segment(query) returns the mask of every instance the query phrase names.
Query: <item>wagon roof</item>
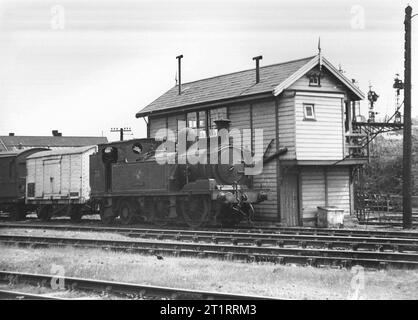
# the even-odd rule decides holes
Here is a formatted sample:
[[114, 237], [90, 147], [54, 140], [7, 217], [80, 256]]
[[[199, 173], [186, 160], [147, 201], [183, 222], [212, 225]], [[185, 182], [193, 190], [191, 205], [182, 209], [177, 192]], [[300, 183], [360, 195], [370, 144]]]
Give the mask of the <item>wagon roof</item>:
[[28, 159], [31, 159], [44, 157], [55, 156], [64, 155], [75, 154], [79, 154], [83, 153], [92, 149], [96, 149], [98, 147], [95, 145], [90, 145], [92, 146], [88, 146], [69, 148], [65, 148], [47, 151], [38, 152], [28, 157]]
[[27, 149], [36, 147], [53, 148], [59, 148], [76, 147], [99, 144], [108, 142], [106, 137], [71, 136], [0, 136], [0, 150], [4, 149], [8, 151], [16, 152], [23, 149]]
[[15, 157], [23, 155], [26, 153], [30, 153], [37, 152], [45, 150], [49, 150], [45, 148], [27, 148], [29, 149], [24, 149], [12, 151], [8, 151], [0, 152], [0, 158], [13, 157]]
[[296, 60], [260, 67], [260, 82], [255, 84], [255, 68], [251, 69], [218, 76], [182, 84], [182, 92], [180, 96], [178, 93], [178, 86], [173, 87], [154, 101], [148, 105], [136, 114], [136, 118], [150, 115], [151, 114], [183, 107], [188, 107], [196, 105], [237, 98], [245, 98], [253, 95], [269, 93], [276, 96], [302, 76], [314, 67], [320, 63], [333, 74], [359, 99], [363, 99], [364, 95], [350, 80], [343, 75], [328, 61], [322, 56], [317, 55]]

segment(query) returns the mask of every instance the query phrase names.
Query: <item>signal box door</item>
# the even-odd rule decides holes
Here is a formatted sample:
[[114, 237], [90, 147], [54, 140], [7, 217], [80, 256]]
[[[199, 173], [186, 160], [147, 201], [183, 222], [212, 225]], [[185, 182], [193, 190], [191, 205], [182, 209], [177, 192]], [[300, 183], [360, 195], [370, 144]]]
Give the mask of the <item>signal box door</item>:
[[297, 226], [300, 224], [299, 211], [299, 206], [298, 204], [299, 200], [298, 191], [298, 174], [294, 173], [286, 173], [283, 180], [280, 190], [280, 199], [281, 207], [280, 205], [281, 218], [281, 222], [289, 226]]

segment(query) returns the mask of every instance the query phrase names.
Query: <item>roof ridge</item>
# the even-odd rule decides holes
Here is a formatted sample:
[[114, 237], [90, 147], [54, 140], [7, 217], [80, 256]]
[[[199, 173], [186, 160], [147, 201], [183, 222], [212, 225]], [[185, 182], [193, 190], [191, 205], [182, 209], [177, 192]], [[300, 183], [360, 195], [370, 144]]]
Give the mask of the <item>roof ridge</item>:
[[[246, 72], [253, 70], [255, 70], [255, 68], [249, 68], [251, 69], [240, 70], [242, 71], [237, 71], [219, 75], [192, 81], [184, 83], [182, 83], [182, 86], [189, 84], [195, 83], [201, 81], [205, 81], [210, 79], [214, 79], [220, 77]], [[311, 59], [315, 57], [317, 55], [313, 55], [307, 57], [296, 59], [291, 60], [278, 63], [271, 64], [263, 66], [260, 67], [260, 69], [271, 67], [294, 62]], [[177, 87], [177, 85], [173, 87], [171, 88]]]

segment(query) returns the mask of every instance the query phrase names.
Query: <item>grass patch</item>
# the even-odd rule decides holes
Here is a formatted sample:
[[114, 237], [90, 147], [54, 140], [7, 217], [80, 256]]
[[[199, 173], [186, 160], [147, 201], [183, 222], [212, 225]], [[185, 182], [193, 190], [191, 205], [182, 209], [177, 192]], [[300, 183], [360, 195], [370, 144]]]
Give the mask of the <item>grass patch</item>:
[[[59, 265], [64, 267], [65, 275], [69, 276], [126, 282], [193, 289], [267, 296], [290, 299], [346, 299], [352, 291], [353, 274], [350, 270], [340, 269], [274, 265], [270, 263], [245, 263], [207, 259], [167, 257], [160, 261], [154, 256], [146, 256], [135, 254], [105, 251], [97, 249], [75, 249], [70, 247], [60, 248], [35, 249], [12, 247], [0, 245], [0, 269], [27, 272], [50, 274], [52, 265]], [[365, 271], [364, 289], [359, 290], [360, 298], [365, 299], [418, 299], [418, 271], [395, 270], [385, 271]]]
[[76, 238], [81, 238], [103, 240], [113, 240], [132, 241], [136, 241], [140, 240], [143, 241], [147, 241], [147, 239], [137, 239], [121, 234], [110, 232], [77, 231], [54, 230], [42, 229], [36, 229], [8, 228], [0, 229], [0, 235], [11, 235], [34, 236], [46, 236], [53, 237]]

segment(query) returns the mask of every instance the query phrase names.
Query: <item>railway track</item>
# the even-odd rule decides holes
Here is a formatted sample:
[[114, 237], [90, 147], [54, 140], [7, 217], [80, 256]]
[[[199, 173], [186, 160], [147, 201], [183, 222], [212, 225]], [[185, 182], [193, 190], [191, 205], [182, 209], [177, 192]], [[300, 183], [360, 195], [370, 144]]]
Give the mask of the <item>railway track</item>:
[[283, 264], [292, 263], [315, 266], [336, 265], [349, 268], [353, 265], [361, 265], [365, 267], [378, 268], [392, 267], [397, 268], [418, 268], [418, 254], [409, 252], [348, 250], [307, 248], [303, 247], [257, 246], [222, 244], [171, 242], [158, 241], [145, 239], [128, 241], [124, 240], [102, 240], [82, 238], [73, 238], [18, 235], [0, 235], [0, 243], [7, 245], [14, 245], [34, 247], [45, 247], [56, 246], [60, 247], [71, 246], [79, 248], [91, 248], [154, 255], [167, 255], [197, 257], [203, 258], [210, 257], [230, 260], [234, 259], [243, 261], [256, 262], [266, 261]]
[[[379, 219], [372, 219], [374, 220], [363, 221], [359, 221], [360, 226], [361, 225], [365, 225], [387, 227], [402, 227], [403, 223], [401, 220], [396, 220], [398, 221], [387, 219], [383, 219], [377, 220]], [[414, 219], [413, 224], [414, 228], [418, 228], [418, 224]]]
[[0, 300], [63, 300], [63, 299], [46, 295], [40, 294], [34, 294], [23, 292], [14, 291], [6, 290], [0, 290]]
[[334, 249], [369, 250], [373, 251], [418, 252], [418, 238], [409, 238], [384, 237], [364, 236], [341, 236], [317, 234], [307, 234], [257, 233], [209, 231], [202, 231], [159, 229], [129, 228], [101, 227], [64, 225], [57, 225], [13, 224], [0, 224], [0, 228], [14, 228], [68, 231], [99, 232], [104, 232], [119, 233], [131, 237], [136, 238], [160, 240], [183, 241], [198, 243], [216, 243], [237, 245], [270, 246], [277, 246], [282, 247], [293, 246]]
[[99, 222], [82, 222], [78, 224], [71, 223], [67, 220], [57, 222], [53, 221], [46, 224], [38, 221], [13, 222], [0, 222], [0, 228], [7, 227], [15, 227], [19, 228], [21, 226], [25, 228], [30, 226], [46, 228], [65, 227], [72, 230], [87, 231], [95, 229], [102, 231], [111, 231], [123, 233], [127, 230], [134, 232], [139, 231], [152, 230], [158, 232], [155, 230], [170, 231], [187, 231], [196, 233], [203, 232], [210, 232], [214, 233], [218, 232], [229, 233], [277, 234], [312, 235], [344, 236], [363, 237], [390, 238], [395, 238], [418, 239], [418, 231], [385, 230], [365, 229], [343, 229], [300, 227], [261, 226], [256, 226], [251, 228], [247, 227], [225, 228], [206, 228], [195, 230], [185, 229], [181, 229], [181, 226], [170, 226], [161, 228], [156, 226], [140, 224], [125, 226], [104, 226]]
[[[143, 299], [150, 299], [197, 300], [272, 300], [275, 298], [258, 296], [216, 292], [197, 290], [191, 290], [158, 286], [144, 285], [129, 283], [78, 278], [77, 277], [60, 277], [64, 282], [65, 289], [86, 292], [105, 293], [126, 298]], [[57, 275], [49, 275], [4, 271], [0, 271], [0, 282], [7, 283], [23, 283], [37, 286], [41, 285], [50, 287], [51, 279], [58, 277]], [[41, 295], [36, 295], [21, 293], [24, 296], [42, 299], [42, 298], [59, 299], [54, 297], [48, 297]], [[17, 292], [5, 292], [5, 296], [16, 297]], [[2, 297], [0, 290], [0, 298]]]

